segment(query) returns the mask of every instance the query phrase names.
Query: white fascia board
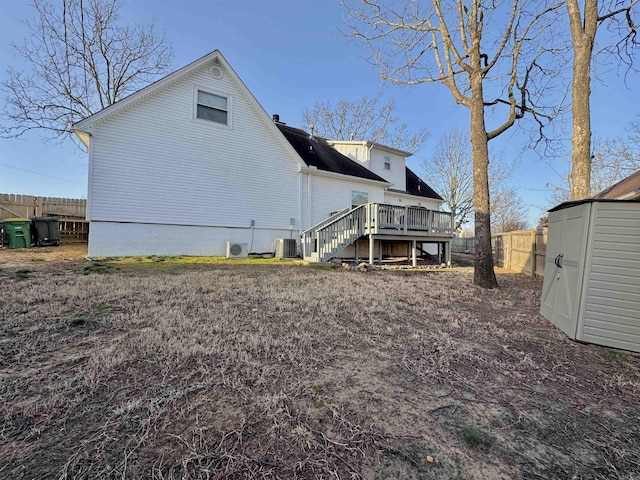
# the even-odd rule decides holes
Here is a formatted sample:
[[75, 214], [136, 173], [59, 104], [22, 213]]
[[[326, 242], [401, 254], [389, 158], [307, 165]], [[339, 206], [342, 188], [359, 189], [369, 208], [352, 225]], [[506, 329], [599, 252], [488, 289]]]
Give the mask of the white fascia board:
[[394, 185], [385, 181], [381, 181], [359, 177], [317, 169], [317, 167], [309, 167], [305, 165], [300, 165], [298, 172], [307, 173], [318, 176], [333, 178], [354, 182], [366, 183], [370, 184], [374, 184], [378, 186], [387, 187]]

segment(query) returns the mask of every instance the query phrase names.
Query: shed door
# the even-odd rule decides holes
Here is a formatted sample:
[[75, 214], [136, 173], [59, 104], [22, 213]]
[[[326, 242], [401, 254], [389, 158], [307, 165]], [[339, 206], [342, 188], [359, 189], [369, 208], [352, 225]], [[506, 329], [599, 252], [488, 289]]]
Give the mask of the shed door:
[[550, 213], [544, 281], [541, 303], [541, 314], [573, 339], [576, 339], [577, 324], [580, 296], [582, 285], [585, 251], [587, 243], [588, 223], [590, 204], [584, 204]]

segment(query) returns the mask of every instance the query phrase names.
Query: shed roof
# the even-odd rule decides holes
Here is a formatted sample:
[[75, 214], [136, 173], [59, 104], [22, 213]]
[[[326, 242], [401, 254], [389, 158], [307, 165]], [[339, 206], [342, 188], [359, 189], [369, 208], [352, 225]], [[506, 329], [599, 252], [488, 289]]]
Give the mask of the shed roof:
[[603, 199], [589, 198], [587, 199], [564, 202], [548, 210], [548, 212], [552, 212], [564, 209], [583, 204], [588, 203], [626, 203], [640, 203], [640, 198], [634, 199], [623, 200], [617, 199]]

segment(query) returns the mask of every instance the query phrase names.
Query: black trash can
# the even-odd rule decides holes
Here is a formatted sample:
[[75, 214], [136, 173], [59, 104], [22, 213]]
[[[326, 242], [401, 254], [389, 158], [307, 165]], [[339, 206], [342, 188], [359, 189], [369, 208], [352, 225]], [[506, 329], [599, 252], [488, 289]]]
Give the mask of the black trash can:
[[41, 246], [60, 245], [60, 234], [59, 219], [55, 217], [35, 217], [31, 220], [32, 226], [31, 230], [32, 234], [32, 242], [37, 246]]

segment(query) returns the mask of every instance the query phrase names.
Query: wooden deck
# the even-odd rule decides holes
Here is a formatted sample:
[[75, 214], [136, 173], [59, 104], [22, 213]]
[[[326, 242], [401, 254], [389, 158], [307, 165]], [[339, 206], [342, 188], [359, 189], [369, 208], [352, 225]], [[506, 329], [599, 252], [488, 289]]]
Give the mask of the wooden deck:
[[435, 211], [420, 207], [394, 205], [375, 203], [368, 203], [347, 211], [339, 212], [307, 230], [302, 233], [303, 258], [322, 262], [326, 261], [338, 252], [364, 236], [368, 236], [371, 244], [375, 240], [404, 240], [413, 242], [414, 257], [416, 242], [425, 242], [430, 240], [448, 242], [453, 236], [452, 216], [449, 212]]

